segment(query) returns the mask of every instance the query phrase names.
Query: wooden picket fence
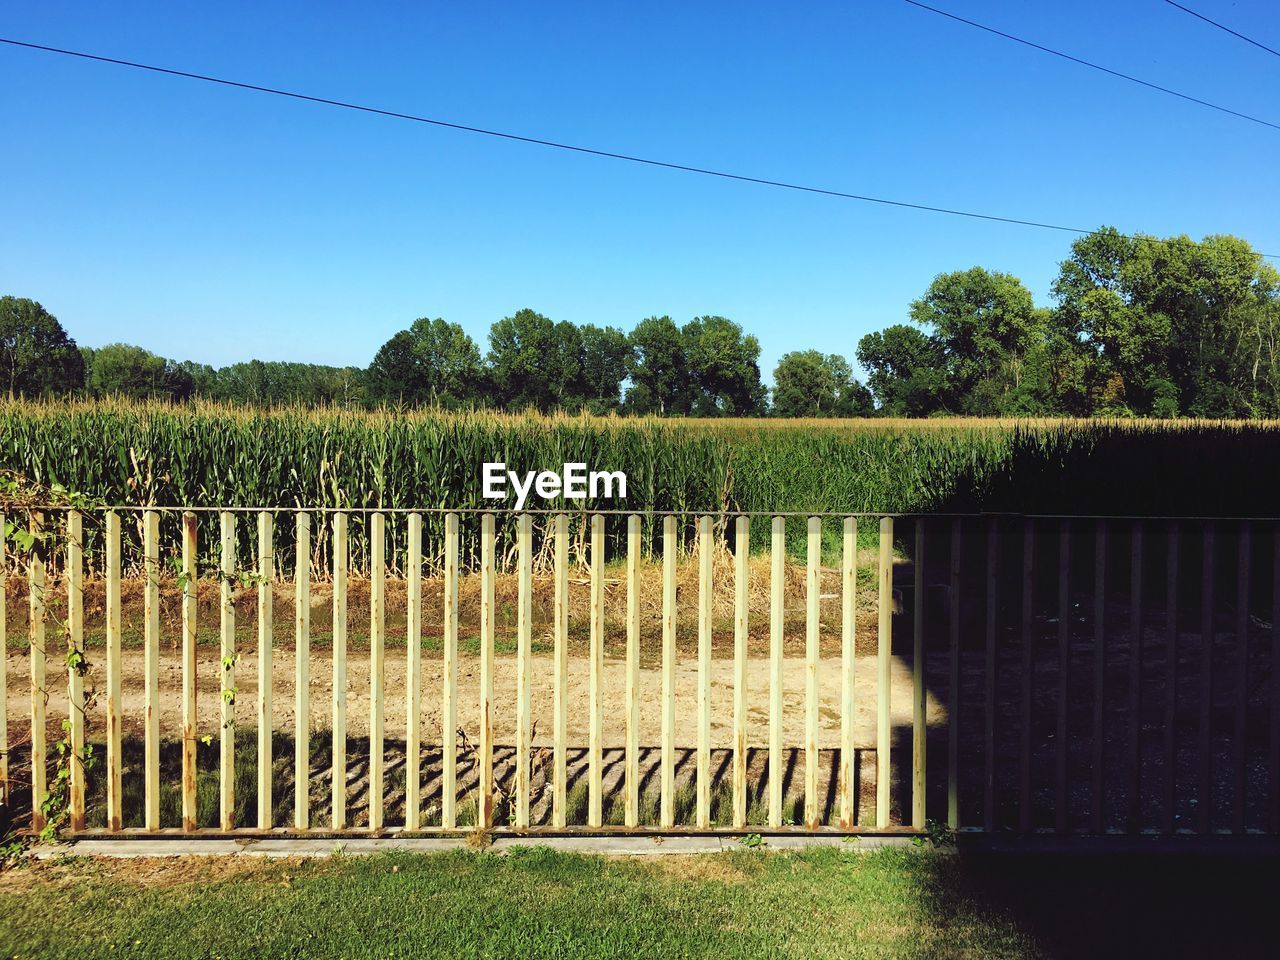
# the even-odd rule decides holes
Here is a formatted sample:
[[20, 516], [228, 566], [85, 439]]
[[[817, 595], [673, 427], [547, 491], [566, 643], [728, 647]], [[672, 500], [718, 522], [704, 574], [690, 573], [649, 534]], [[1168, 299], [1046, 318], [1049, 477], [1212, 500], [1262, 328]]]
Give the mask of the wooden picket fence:
[[[312, 835], [363, 832], [543, 831], [924, 833], [941, 829], [1066, 834], [1280, 833], [1280, 537], [1271, 521], [1169, 521], [1086, 518], [585, 514], [590, 605], [587, 744], [568, 742], [570, 515], [431, 511], [217, 510], [220, 655], [219, 816], [216, 829], [197, 824], [197, 622], [201, 510], [127, 507], [95, 512], [44, 506], [8, 514], [16, 534], [0, 543], [0, 577], [26, 579], [31, 700], [27, 767], [31, 826], [42, 828], [58, 759], [47, 734], [67, 721], [67, 829], [78, 836], [100, 832], [86, 827], [86, 695], [77, 657], [85, 657], [86, 516], [94, 526], [92, 572], [105, 583], [105, 832], [141, 836], [222, 832]], [[369, 636], [368, 814], [358, 828], [348, 815], [348, 520], [358, 513], [368, 538]], [[139, 826], [125, 827], [122, 756], [124, 645], [122, 516], [138, 534], [142, 591], [142, 808]], [[531, 820], [534, 595], [535, 517], [549, 543], [553, 588], [550, 816]], [[403, 531], [393, 549], [406, 585], [406, 705], [403, 816], [386, 823], [386, 648], [387, 516]], [[713, 557], [726, 541], [733, 545], [732, 704], [728, 819], [712, 822]], [[661, 715], [656, 818], [642, 823], [640, 563], [646, 549], [661, 558]], [[257, 587], [256, 818], [252, 826], [235, 820], [235, 699], [237, 578]], [[181, 592], [181, 826], [161, 824], [161, 581], [175, 577]], [[289, 568], [295, 592], [292, 822], [274, 815], [273, 588]], [[331, 801], [325, 823], [312, 812], [311, 588], [320, 577], [332, 585]], [[839, 746], [833, 752], [830, 808], [820, 788], [820, 690], [824, 530], [834, 527], [839, 539]], [[805, 525], [803, 742], [784, 742], [784, 650], [788, 523]], [[439, 729], [422, 730], [424, 515], [442, 521], [443, 631]], [[855, 742], [860, 523], [875, 530], [875, 738], [871, 749]], [[493, 688], [499, 524], [512, 523], [518, 584], [515, 703], [496, 701]], [[677, 564], [687, 545], [697, 557], [697, 709], [694, 730], [676, 726]], [[479, 521], [479, 702], [459, 702], [459, 584], [463, 520]], [[604, 697], [606, 523], [616, 526], [625, 562], [625, 687], [620, 705]], [[766, 523], [770, 534], [768, 690], [748, 686], [751, 527]], [[512, 708], [516, 717], [509, 819], [496, 818], [494, 716]], [[605, 825], [605, 708], [624, 725], [620, 824]], [[476, 717], [474, 821], [460, 824], [458, 726]], [[910, 669], [910, 730], [895, 731], [890, 719], [895, 633]], [[8, 694], [0, 699], [0, 790], [11, 809], [19, 805], [20, 778], [12, 778]], [[570, 822], [567, 789], [570, 752], [586, 748], [585, 822]], [[427, 824], [421, 802], [422, 754], [440, 751], [438, 823]], [[783, 822], [787, 757], [803, 757], [803, 818]], [[677, 823], [677, 756], [691, 748], [694, 758], [692, 818]], [[54, 590], [65, 613], [66, 669], [48, 669], [57, 633], [49, 627]], [[247, 518], [256, 520], [255, 572], [247, 580], [235, 557]], [[316, 571], [312, 521], [321, 515], [329, 531], [326, 570]], [[767, 702], [768, 742], [749, 743], [748, 712]], [[1162, 572], [1164, 609], [1154, 627], [1144, 593]], [[49, 717], [49, 684], [66, 683], [67, 716]], [[1224, 570], [1219, 532], [1228, 529], [1237, 542], [1235, 562]], [[925, 722], [930, 688], [947, 708], [942, 724]], [[1200, 548], [1196, 569], [1184, 562], [1182, 545], [1192, 539]], [[162, 515], [181, 536], [177, 543], [161, 542]], [[859, 808], [859, 785], [873, 783], [871, 809]], [[1179, 621], [1192, 608], [1199, 613], [1198, 637]], [[1224, 579], [1235, 586], [1231, 607], [1217, 602]], [[765, 751], [763, 771], [751, 774], [751, 751]], [[275, 553], [290, 539], [293, 556], [285, 564]], [[751, 795], [760, 797], [759, 819], [748, 819]], [[9, 622], [0, 608], [0, 646]]]

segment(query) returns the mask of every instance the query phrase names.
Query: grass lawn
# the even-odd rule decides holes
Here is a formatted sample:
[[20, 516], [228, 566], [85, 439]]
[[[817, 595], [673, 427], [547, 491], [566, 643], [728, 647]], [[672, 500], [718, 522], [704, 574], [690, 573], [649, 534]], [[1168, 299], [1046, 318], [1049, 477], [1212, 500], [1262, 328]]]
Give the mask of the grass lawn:
[[744, 849], [730, 854], [609, 859], [525, 848], [502, 855], [470, 852], [278, 861], [225, 858], [116, 861], [72, 860], [19, 867], [0, 876], [0, 955], [7, 957], [626, 957], [805, 957], [1264, 956], [1271, 955], [1270, 902], [1275, 863], [1161, 858], [978, 858], [896, 850], [867, 853], [831, 848], [786, 854]]

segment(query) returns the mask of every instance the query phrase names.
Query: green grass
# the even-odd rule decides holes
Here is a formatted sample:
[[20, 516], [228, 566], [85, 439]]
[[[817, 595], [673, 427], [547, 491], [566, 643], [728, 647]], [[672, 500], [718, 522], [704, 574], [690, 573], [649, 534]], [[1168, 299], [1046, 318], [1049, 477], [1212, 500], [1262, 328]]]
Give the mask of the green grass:
[[504, 854], [467, 852], [253, 863], [203, 859], [107, 862], [69, 858], [63, 863], [21, 867], [0, 877], [0, 954], [7, 957], [457, 957], [719, 957], [991, 957], [1266, 956], [1271, 945], [1269, 863], [1262, 860], [947, 856], [916, 849], [859, 853], [853, 847], [785, 853], [743, 849], [724, 854], [611, 859], [523, 847]]

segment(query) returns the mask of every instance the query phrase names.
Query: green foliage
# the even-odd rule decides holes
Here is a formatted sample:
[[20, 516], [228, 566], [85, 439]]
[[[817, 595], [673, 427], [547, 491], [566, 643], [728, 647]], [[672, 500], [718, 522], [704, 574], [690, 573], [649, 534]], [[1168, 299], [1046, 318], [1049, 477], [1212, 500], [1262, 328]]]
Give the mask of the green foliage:
[[474, 342], [459, 325], [440, 319], [419, 318], [406, 330], [395, 334], [377, 353], [368, 371], [367, 389], [370, 399], [415, 404], [427, 404], [451, 408], [479, 402], [483, 397], [487, 386], [479, 350]]
[[814, 417], [863, 417], [874, 414], [872, 394], [854, 376], [851, 367], [845, 359], [837, 355], [826, 355], [814, 350], [787, 353], [781, 358], [774, 372], [772, 415], [791, 418]]
[[55, 317], [33, 300], [4, 295], [0, 300], [0, 389], [11, 398], [17, 396], [38, 397], [50, 394], [64, 394], [79, 390], [84, 384], [85, 374], [84, 361], [73, 340], [68, 336]]

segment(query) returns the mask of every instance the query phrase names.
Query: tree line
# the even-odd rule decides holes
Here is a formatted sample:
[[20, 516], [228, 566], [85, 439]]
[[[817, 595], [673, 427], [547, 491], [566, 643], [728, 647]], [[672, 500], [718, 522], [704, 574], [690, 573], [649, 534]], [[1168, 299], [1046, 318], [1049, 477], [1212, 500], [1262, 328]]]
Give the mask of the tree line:
[[480, 407], [687, 416], [1027, 416], [1280, 417], [1280, 274], [1244, 240], [1230, 235], [1158, 238], [1103, 229], [1075, 240], [1051, 287], [1053, 306], [1040, 308], [1018, 277], [980, 267], [939, 275], [908, 309], [909, 323], [894, 324], [860, 338], [853, 353], [867, 377], [861, 382], [848, 358], [815, 350], [789, 351], [775, 366], [771, 391], [761, 381], [758, 341], [729, 318], [707, 315], [679, 324], [667, 316], [643, 319], [632, 330], [559, 322], [526, 308], [491, 325], [486, 353], [457, 323], [422, 317], [382, 345], [367, 368], [253, 360], [220, 368], [166, 359], [131, 344], [79, 349], [54, 317], [32, 300], [0, 297], [0, 384], [11, 396], [57, 394], [188, 400], [199, 397], [253, 404], [428, 405], [449, 409]]

